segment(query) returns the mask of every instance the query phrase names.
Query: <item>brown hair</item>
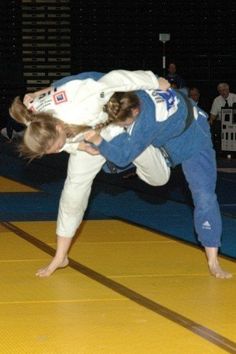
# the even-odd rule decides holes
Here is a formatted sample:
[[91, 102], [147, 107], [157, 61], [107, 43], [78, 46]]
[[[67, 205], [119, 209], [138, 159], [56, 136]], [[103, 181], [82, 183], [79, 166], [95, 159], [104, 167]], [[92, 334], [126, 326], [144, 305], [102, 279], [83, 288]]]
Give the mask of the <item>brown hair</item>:
[[106, 105], [104, 107], [104, 111], [108, 113], [109, 121], [115, 123], [121, 121], [125, 121], [127, 118], [132, 117], [132, 109], [136, 108], [140, 108], [140, 102], [138, 97], [135, 93], [131, 92], [116, 92], [110, 99]]

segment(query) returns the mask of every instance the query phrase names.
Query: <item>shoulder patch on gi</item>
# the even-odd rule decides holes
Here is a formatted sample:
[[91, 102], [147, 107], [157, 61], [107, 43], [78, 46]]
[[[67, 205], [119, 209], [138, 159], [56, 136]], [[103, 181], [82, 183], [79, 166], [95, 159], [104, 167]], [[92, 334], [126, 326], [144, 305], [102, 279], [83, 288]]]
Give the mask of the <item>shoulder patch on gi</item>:
[[60, 92], [56, 92], [53, 96], [53, 99], [56, 105], [62, 103], [69, 101], [67, 99], [67, 97], [65, 91], [58, 91]]

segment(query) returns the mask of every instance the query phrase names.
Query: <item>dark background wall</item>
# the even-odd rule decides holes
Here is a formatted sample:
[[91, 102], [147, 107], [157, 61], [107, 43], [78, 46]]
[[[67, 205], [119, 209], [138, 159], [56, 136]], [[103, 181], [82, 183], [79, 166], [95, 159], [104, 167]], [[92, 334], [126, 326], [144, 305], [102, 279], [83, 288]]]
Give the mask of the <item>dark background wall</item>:
[[211, 91], [220, 80], [227, 80], [235, 90], [236, 76], [236, 3], [232, 1], [201, 1], [145, 0], [130, 2], [126, 0], [114, 1], [97, 1], [72, 1], [72, 19], [74, 54], [73, 63], [75, 68], [82, 69], [86, 66], [93, 69], [104, 70], [120, 67], [130, 69], [150, 69], [157, 73], [162, 73], [162, 54], [163, 46], [159, 39], [159, 33], [170, 33], [171, 39], [166, 45], [166, 54], [167, 62], [174, 60], [178, 66], [178, 70], [190, 84], [194, 83], [206, 87]]
[[[231, 91], [236, 91], [236, 2], [216, 0], [201, 1], [145, 0], [135, 1], [121, 0], [117, 1], [111, 0], [10, 0], [0, 2], [0, 106], [3, 117], [6, 113], [9, 103], [14, 96], [30, 88], [44, 86], [59, 77], [72, 73], [89, 70], [106, 71], [119, 68], [134, 70], [139, 69], [151, 70], [160, 75], [162, 74], [162, 66], [163, 44], [159, 40], [159, 33], [170, 33], [171, 39], [166, 44], [166, 60], [176, 62], [179, 72], [186, 80], [188, 85], [197, 85], [210, 102], [217, 94], [216, 89], [217, 82], [226, 81], [231, 85]], [[2, 123], [5, 118], [1, 117]]]

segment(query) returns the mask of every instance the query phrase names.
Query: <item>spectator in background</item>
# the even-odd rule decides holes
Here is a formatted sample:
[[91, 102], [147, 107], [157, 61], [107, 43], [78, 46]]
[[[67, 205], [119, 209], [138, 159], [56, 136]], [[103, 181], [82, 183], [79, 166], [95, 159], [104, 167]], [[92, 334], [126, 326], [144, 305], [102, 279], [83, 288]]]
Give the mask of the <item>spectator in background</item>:
[[219, 94], [213, 101], [210, 113], [210, 123], [212, 124], [216, 121], [221, 121], [221, 108], [225, 108], [232, 107], [235, 102], [236, 104], [236, 95], [235, 93], [231, 93], [230, 90], [229, 85], [223, 82], [218, 84], [217, 89], [217, 90]]
[[191, 87], [189, 90], [189, 97], [198, 105], [199, 105], [200, 93], [199, 89], [196, 87]]
[[177, 71], [176, 64], [174, 63], [170, 63], [167, 68], [168, 72], [166, 76], [166, 78], [169, 82], [173, 88], [181, 89], [182, 88], [186, 87], [186, 84], [184, 80], [176, 71]]
[[207, 104], [206, 100], [203, 99], [199, 89], [197, 87], [193, 86], [189, 88], [188, 96], [195, 102], [197, 106], [198, 106], [206, 112], [209, 113], [209, 104]]
[[210, 112], [210, 123], [212, 130], [212, 135], [213, 143], [215, 148], [218, 153], [221, 149], [221, 109], [224, 108], [232, 107], [235, 102], [236, 104], [236, 94], [230, 92], [230, 88], [228, 84], [228, 83], [223, 82], [218, 84], [217, 89], [217, 90], [219, 94], [213, 101]]

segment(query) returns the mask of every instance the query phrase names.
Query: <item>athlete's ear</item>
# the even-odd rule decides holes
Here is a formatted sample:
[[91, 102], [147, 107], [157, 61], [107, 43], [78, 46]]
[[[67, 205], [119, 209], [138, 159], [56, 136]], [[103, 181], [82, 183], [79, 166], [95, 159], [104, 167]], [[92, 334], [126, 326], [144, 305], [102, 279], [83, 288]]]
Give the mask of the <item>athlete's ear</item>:
[[57, 123], [56, 125], [56, 129], [60, 134], [63, 130], [64, 132], [63, 124], [59, 123]]
[[132, 110], [133, 118], [134, 118], [140, 113], [140, 109], [138, 108], [133, 108]]

